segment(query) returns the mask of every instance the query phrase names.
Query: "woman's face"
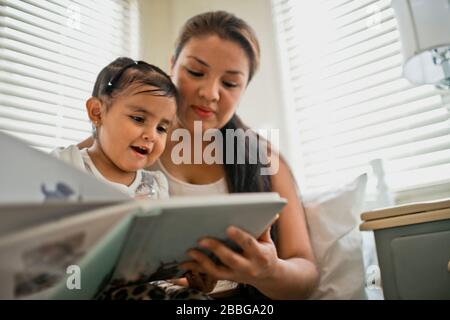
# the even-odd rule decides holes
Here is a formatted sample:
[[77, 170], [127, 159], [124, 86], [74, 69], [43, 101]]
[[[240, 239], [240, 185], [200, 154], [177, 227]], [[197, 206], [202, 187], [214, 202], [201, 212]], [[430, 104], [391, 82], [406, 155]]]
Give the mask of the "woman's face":
[[177, 59], [172, 65], [172, 79], [181, 93], [181, 103], [178, 114], [182, 126], [193, 132], [194, 121], [202, 121], [202, 131], [212, 128], [221, 128], [232, 118], [247, 84], [249, 73], [249, 60], [245, 52], [237, 43], [222, 39], [214, 34], [200, 37], [191, 38], [184, 46]]

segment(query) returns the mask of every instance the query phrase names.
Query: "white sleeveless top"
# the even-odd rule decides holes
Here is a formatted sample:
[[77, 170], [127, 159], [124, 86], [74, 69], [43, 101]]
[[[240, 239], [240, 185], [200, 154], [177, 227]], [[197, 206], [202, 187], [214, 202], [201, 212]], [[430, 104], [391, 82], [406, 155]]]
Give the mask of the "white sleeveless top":
[[183, 181], [171, 175], [163, 165], [159, 158], [151, 167], [146, 169], [154, 170], [158, 170], [163, 172], [166, 177], [168, 181], [169, 187], [169, 196], [196, 196], [205, 195], [220, 194], [229, 193], [227, 184], [225, 178], [221, 178], [215, 182], [207, 184], [191, 184]]
[[110, 181], [103, 176], [98, 170], [89, 155], [86, 149], [80, 149], [75, 145], [71, 145], [65, 148], [56, 148], [51, 153], [52, 155], [73, 166], [83, 171], [90, 173], [100, 180], [115, 187], [123, 192], [127, 193], [131, 197], [143, 197], [153, 199], [166, 199], [169, 197], [168, 190], [168, 182], [165, 176], [162, 172], [158, 171], [151, 172], [146, 170], [141, 169], [137, 170], [135, 180], [128, 186], [123, 184]]

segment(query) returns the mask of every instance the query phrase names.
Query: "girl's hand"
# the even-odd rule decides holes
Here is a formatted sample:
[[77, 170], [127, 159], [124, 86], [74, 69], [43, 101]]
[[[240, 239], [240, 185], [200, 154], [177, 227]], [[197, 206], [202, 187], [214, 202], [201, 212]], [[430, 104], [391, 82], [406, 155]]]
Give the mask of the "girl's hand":
[[[205, 273], [214, 278], [235, 281], [235, 282], [249, 284], [257, 287], [258, 282], [268, 279], [273, 275], [278, 261], [277, 250], [270, 236], [270, 225], [258, 240], [241, 229], [234, 227], [227, 228], [227, 236], [243, 249], [242, 254], [236, 253], [218, 240], [210, 238], [204, 238], [199, 243], [200, 247], [204, 248], [210, 251], [221, 260], [222, 265], [217, 265], [208, 257], [198, 250], [192, 249], [188, 251], [189, 256], [194, 260], [182, 264], [180, 267], [200, 273]], [[278, 217], [278, 215], [272, 223], [273, 224]]]
[[217, 283], [217, 280], [204, 273], [202, 273], [194, 271], [188, 271], [186, 275], [187, 280], [189, 284], [189, 287], [191, 287], [201, 291], [207, 293], [211, 292], [215, 287]]

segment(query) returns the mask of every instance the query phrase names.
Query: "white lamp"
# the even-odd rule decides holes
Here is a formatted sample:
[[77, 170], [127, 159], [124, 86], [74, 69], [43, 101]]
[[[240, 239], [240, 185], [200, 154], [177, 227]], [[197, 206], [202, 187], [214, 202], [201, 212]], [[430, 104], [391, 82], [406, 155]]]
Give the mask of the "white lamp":
[[399, 29], [402, 47], [402, 51], [404, 60], [403, 71], [403, 75], [414, 84], [433, 84], [439, 88], [450, 89], [450, 0], [392, 0], [391, 5], [395, 12]]

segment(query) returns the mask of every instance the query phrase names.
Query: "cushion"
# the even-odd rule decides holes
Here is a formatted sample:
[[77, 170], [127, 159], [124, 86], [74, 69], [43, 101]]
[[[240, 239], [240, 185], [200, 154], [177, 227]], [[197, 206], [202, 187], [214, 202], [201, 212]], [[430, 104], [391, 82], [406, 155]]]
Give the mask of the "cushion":
[[367, 174], [363, 174], [350, 183], [318, 194], [307, 194], [302, 196], [311, 240], [320, 274], [320, 281], [318, 287], [312, 295], [310, 299], [367, 299], [365, 291], [365, 275], [361, 234], [359, 230], [360, 218], [364, 202], [364, 198], [367, 181]]

